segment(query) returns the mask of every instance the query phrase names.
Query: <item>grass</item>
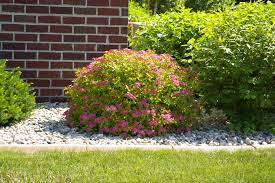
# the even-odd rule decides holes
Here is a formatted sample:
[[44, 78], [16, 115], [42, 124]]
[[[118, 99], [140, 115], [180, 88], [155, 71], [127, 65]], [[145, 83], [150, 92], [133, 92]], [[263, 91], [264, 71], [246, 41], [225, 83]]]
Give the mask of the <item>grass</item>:
[[109, 152], [82, 152], [78, 153], [66, 152], [45, 152], [29, 154], [10, 152], [0, 152], [0, 182], [159, 182], [230, 182], [234, 183], [241, 182], [261, 182], [259, 183], [275, 182], [275, 149], [255, 151], [239, 151], [234, 153], [224, 152], [214, 152], [208, 153], [184, 151], [141, 151], [137, 150]]

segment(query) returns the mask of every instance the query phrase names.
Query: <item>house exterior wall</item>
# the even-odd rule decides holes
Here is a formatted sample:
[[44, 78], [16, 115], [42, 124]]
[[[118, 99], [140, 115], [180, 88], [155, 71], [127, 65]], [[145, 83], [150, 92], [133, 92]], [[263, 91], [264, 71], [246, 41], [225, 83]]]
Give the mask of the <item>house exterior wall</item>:
[[127, 47], [128, 2], [129, 0], [0, 0], [0, 21], [1, 25], [0, 32], [0, 58], [5, 58], [9, 60], [7, 64], [9, 68], [20, 67], [22, 71], [22, 77], [28, 82], [32, 83], [36, 91], [38, 102], [61, 102], [66, 100], [64, 93], [64, 87], [70, 84], [74, 77], [74, 71], [78, 68], [87, 65], [93, 57], [101, 56], [106, 50], [113, 49], [118, 49]]

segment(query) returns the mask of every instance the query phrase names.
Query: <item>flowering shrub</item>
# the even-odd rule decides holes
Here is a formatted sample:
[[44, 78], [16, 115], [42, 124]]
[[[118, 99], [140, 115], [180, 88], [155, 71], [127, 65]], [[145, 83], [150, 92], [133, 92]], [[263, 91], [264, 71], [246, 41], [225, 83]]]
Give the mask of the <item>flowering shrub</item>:
[[16, 69], [9, 71], [6, 70], [6, 60], [0, 60], [0, 127], [1, 125], [5, 126], [15, 122], [17, 122], [27, 117], [35, 106], [35, 102], [34, 91], [30, 88], [29, 84], [26, 83], [20, 78], [21, 72]]
[[170, 55], [165, 54], [159, 55], [155, 54], [151, 51], [133, 51], [128, 48], [123, 50], [113, 50], [108, 52], [102, 57], [97, 58], [88, 66], [82, 69], [77, 72], [77, 77], [72, 85], [66, 88], [66, 92], [70, 99], [70, 108], [66, 113], [69, 125], [78, 127], [88, 132], [98, 132], [116, 135], [121, 134], [127, 134], [143, 136], [153, 136], [168, 132], [181, 132], [189, 129], [192, 125], [196, 116], [196, 103], [193, 97], [192, 91], [193, 85], [191, 81], [192, 74], [188, 69], [180, 68]]

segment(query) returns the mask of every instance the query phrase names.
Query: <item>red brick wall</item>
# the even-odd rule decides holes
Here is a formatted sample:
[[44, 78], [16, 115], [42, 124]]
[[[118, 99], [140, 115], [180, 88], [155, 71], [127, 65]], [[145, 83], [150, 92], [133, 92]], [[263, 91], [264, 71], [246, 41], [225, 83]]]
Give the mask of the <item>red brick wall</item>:
[[23, 73], [23, 77], [27, 82], [31, 82], [36, 89], [38, 102], [48, 102], [65, 101], [65, 97], [63, 87], [71, 83], [74, 76], [75, 69], [87, 65], [91, 58], [101, 56], [107, 50], [127, 47], [128, 0], [0, 0], [0, 21], [1, 25], [0, 34], [0, 58], [8, 58], [8, 68], [16, 67], [20, 67]]

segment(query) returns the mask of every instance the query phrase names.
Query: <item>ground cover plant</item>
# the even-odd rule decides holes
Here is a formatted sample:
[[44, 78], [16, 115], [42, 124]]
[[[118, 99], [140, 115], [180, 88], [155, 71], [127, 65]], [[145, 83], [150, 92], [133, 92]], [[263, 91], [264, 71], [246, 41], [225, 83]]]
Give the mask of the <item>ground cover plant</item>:
[[20, 78], [21, 72], [15, 69], [8, 71], [6, 69], [6, 60], [0, 60], [0, 126], [5, 125], [9, 125], [10, 123], [14, 123], [26, 118], [30, 113], [35, 106], [35, 100], [34, 93], [29, 84], [26, 83]]
[[198, 152], [172, 151], [140, 151], [136, 150], [128, 151], [106, 152], [89, 152], [75, 153], [48, 152], [29, 154], [6, 152], [0, 152], [0, 181], [3, 182], [100, 182], [212, 182], [243, 182], [248, 183], [259, 182], [272, 183], [275, 181], [274, 172], [274, 161], [275, 149], [270, 150], [240, 151], [234, 153], [224, 152], [212, 152], [208, 153]]
[[102, 57], [94, 59], [90, 65], [77, 72], [77, 77], [72, 85], [67, 88], [66, 92], [70, 99], [70, 109], [66, 115], [70, 126], [76, 126], [86, 131], [126, 135], [129, 134], [143, 136], [152, 136], [169, 132], [182, 132], [189, 129], [193, 124], [195, 120], [198, 106], [192, 94], [193, 84], [193, 74], [187, 69], [182, 68], [173, 60], [171, 56], [166, 54], [158, 55], [150, 51], [140, 51], [138, 52], [128, 49], [122, 50], [113, 50], [108, 52]]

